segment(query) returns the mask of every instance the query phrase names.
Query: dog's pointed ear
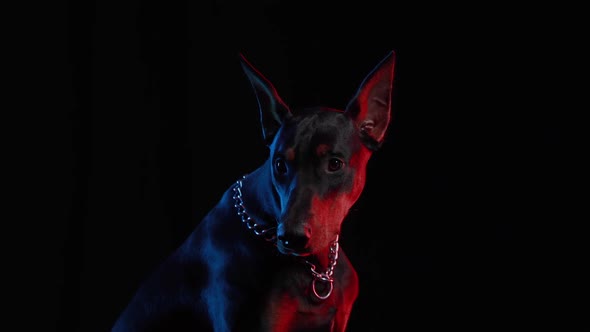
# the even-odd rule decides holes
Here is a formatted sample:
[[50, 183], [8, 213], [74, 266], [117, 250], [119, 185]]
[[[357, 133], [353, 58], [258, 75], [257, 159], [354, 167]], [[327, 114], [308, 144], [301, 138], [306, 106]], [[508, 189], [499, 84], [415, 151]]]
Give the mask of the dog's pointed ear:
[[391, 119], [391, 103], [394, 74], [395, 52], [391, 51], [365, 78], [362, 82], [356, 94], [347, 105], [345, 112], [354, 119], [361, 136], [362, 140], [369, 149], [373, 150], [377, 150], [383, 142], [387, 130]]
[[255, 92], [259, 107], [261, 124], [263, 133], [263, 138], [267, 146], [271, 144], [274, 138], [281, 125], [291, 114], [289, 107], [284, 103], [282, 99], [278, 94], [272, 83], [268, 80], [253, 66], [249, 62], [241, 52], [240, 55], [240, 62], [245, 73], [250, 81]]

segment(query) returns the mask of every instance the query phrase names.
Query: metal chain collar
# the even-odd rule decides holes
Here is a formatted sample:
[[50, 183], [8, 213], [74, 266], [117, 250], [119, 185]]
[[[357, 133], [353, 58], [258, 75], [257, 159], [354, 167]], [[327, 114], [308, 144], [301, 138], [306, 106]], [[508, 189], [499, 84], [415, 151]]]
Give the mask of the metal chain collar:
[[[327, 299], [331, 294], [333, 290], [333, 274], [338, 258], [339, 245], [338, 241], [339, 237], [337, 234], [335, 240], [331, 243], [329, 255], [329, 266], [325, 273], [316, 272], [316, 266], [312, 263], [306, 260], [303, 261], [309, 265], [313, 277], [312, 286], [312, 292], [318, 299], [323, 300]], [[233, 198], [235, 202], [234, 206], [236, 207], [238, 216], [241, 218], [242, 223], [246, 225], [248, 229], [252, 231], [256, 236], [261, 237], [268, 242], [273, 242], [276, 246], [276, 227], [263, 228], [265, 226], [256, 223], [247, 213], [244, 204], [241, 191], [242, 187], [242, 181], [245, 177], [244, 175], [241, 179], [237, 180], [233, 188], [234, 193]], [[316, 282], [318, 281], [326, 282], [329, 285], [327, 293], [323, 295], [318, 294], [316, 287]]]

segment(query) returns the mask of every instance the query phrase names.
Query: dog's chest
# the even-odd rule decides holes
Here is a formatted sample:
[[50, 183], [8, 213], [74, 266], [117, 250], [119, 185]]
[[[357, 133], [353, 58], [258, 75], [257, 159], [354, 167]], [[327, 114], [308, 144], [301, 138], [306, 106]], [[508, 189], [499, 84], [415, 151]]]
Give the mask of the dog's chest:
[[336, 311], [336, 306], [330, 303], [313, 304], [304, 302], [299, 298], [295, 298], [287, 296], [280, 296], [272, 299], [267, 304], [267, 312], [262, 319], [265, 320], [271, 331], [331, 331]]
[[288, 269], [276, 276], [272, 289], [265, 300], [265, 306], [262, 319], [266, 321], [264, 324], [268, 324], [267, 329], [273, 331], [330, 331], [334, 317], [337, 311], [337, 300], [342, 296], [334, 291], [329, 298], [322, 300], [313, 297], [311, 293], [311, 286], [312, 278], [300, 270], [295, 271]]

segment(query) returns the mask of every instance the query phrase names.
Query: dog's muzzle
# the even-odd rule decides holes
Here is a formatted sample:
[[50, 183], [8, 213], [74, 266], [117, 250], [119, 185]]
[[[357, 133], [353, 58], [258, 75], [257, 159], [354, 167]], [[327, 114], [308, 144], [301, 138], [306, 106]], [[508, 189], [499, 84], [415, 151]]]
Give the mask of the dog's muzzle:
[[310, 250], [308, 246], [311, 236], [311, 228], [305, 225], [301, 231], [286, 231], [284, 225], [285, 224], [280, 224], [277, 231], [277, 245], [280, 251], [286, 254], [289, 254], [297, 256], [306, 256], [310, 254]]

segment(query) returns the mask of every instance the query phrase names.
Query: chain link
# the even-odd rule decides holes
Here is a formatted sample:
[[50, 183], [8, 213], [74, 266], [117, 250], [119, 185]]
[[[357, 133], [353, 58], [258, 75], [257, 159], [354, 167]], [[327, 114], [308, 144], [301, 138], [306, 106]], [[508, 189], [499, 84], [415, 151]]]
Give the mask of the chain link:
[[[260, 236], [269, 242], [274, 242], [276, 239], [276, 227], [264, 228], [263, 225], [256, 224], [254, 220], [250, 217], [246, 211], [242, 197], [241, 189], [242, 187], [242, 181], [241, 179], [236, 181], [236, 184], [233, 189], [234, 193], [233, 198], [235, 202], [234, 206], [236, 207], [238, 216], [240, 216], [242, 222], [246, 225], [248, 229], [252, 230], [256, 236]], [[243, 175], [242, 179], [245, 178]]]

